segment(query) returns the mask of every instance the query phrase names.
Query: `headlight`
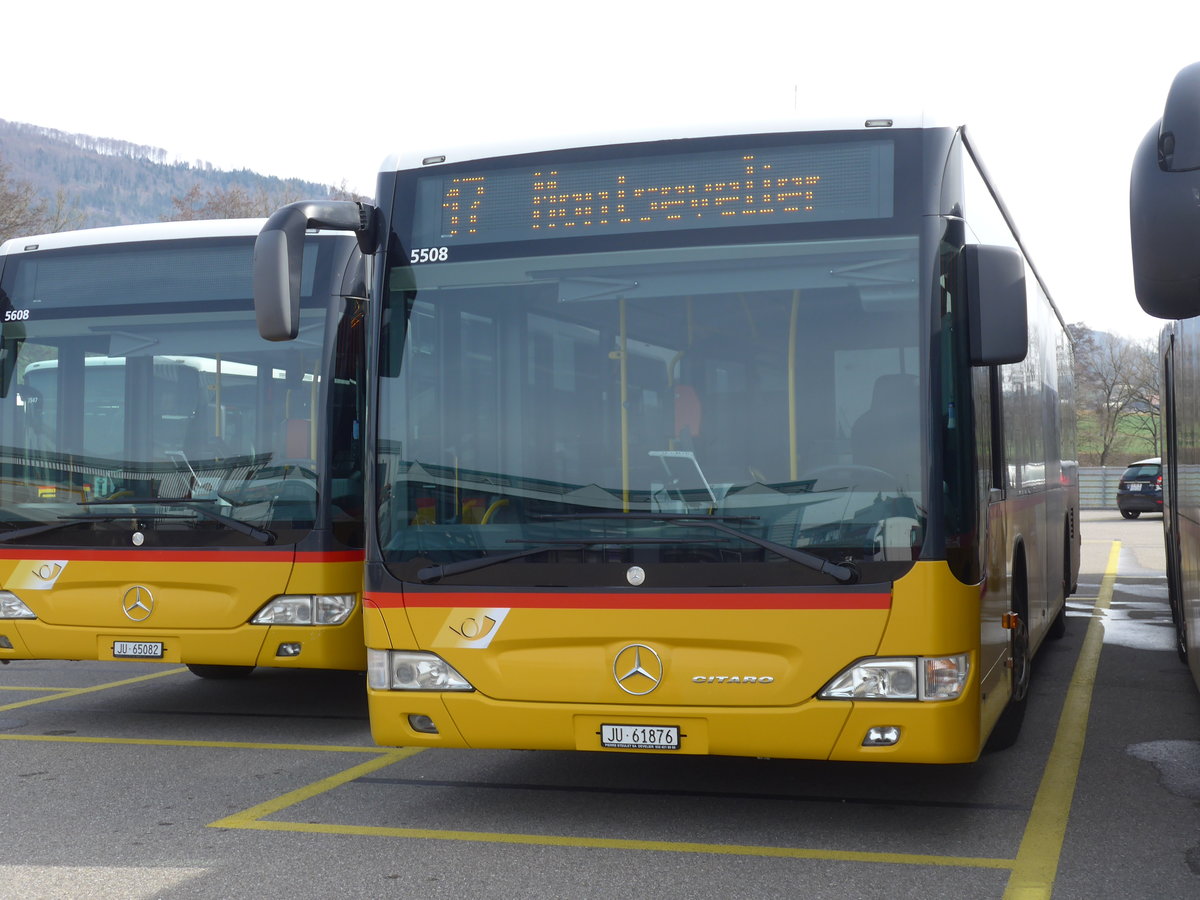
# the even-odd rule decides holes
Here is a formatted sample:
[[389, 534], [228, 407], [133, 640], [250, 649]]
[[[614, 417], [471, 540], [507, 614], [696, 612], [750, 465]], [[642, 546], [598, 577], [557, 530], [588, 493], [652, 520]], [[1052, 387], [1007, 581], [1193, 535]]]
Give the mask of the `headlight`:
[[840, 673], [818, 695], [824, 699], [917, 699], [916, 659], [911, 658], [896, 659], [871, 659], [863, 660]]
[[36, 614], [15, 595], [8, 591], [0, 591], [0, 619], [36, 619]]
[[368, 649], [368, 685], [375, 690], [444, 691], [473, 691], [473, 687], [466, 679], [444, 660], [435, 654], [422, 652]]
[[960, 696], [966, 684], [969, 671], [969, 657], [967, 653], [949, 657], [873, 658], [861, 660], [842, 671], [819, 692], [818, 697], [824, 699], [924, 700], [929, 701], [951, 700]]
[[282, 625], [339, 625], [347, 619], [355, 607], [356, 595], [351, 594], [333, 595], [283, 595], [273, 598], [250, 621], [255, 624]]

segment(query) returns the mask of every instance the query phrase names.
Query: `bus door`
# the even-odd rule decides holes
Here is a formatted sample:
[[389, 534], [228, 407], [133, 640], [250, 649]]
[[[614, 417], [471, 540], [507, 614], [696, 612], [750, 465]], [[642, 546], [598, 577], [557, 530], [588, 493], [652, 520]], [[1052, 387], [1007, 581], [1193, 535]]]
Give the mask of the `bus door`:
[[976, 388], [977, 426], [981, 433], [977, 435], [979, 476], [986, 486], [986, 527], [984, 563], [984, 590], [982, 598], [980, 639], [982, 695], [988, 697], [1007, 678], [1006, 662], [1010, 635], [1002, 625], [1009, 606], [1008, 537], [1007, 502], [1009, 476], [1005, 450], [1001, 394], [1001, 374], [998, 367], [993, 366], [977, 374]]

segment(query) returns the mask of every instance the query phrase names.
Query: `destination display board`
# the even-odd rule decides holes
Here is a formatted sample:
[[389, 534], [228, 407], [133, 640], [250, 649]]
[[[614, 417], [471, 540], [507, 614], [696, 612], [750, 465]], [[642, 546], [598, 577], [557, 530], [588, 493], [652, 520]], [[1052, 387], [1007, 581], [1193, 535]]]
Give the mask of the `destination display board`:
[[657, 154], [616, 160], [541, 162], [535, 165], [501, 167], [430, 174], [417, 179], [412, 247], [438, 247], [590, 235], [611, 235], [688, 229], [884, 218], [891, 218], [894, 201], [894, 146], [890, 140], [870, 140]]

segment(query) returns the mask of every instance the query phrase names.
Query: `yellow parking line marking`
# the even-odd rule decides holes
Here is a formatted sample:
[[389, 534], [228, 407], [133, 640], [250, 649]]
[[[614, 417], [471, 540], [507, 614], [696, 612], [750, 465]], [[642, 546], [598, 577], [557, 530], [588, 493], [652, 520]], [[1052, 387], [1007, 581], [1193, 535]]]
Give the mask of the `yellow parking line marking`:
[[155, 673], [83, 688], [68, 688], [47, 696], [0, 705], [0, 711], [5, 711], [52, 701], [110, 689], [186, 672], [186, 667], [178, 667]]
[[1082, 756], [1091, 702], [1103, 641], [1103, 617], [1110, 605], [1117, 574], [1121, 542], [1113, 541], [1094, 609], [1072, 677], [1052, 748], [1018, 852], [1004, 896], [1005, 900], [1029, 900], [1051, 897], [1058, 867]]
[[229, 817], [210, 823], [209, 827], [242, 828], [254, 828], [258, 826], [257, 820], [349, 782], [355, 779], [419, 753], [424, 748], [407, 748], [388, 750], [378, 748], [382, 754], [378, 759], [368, 761], [319, 781], [269, 800]]
[[27, 692], [61, 692], [65, 689], [61, 687], [46, 687], [24, 686], [17, 686], [1, 685], [0, 691]]
[[280, 832], [294, 832], [531, 845], [709, 854], [992, 869], [1012, 869], [1013, 859], [879, 853], [746, 845], [612, 839], [512, 833], [499, 833], [270, 821], [264, 818], [420, 753], [424, 748], [393, 749], [370, 746], [315, 745], [212, 741], [0, 734], [0, 741], [51, 742], [195, 748], [317, 752], [370, 753], [377, 757], [212, 823], [207, 827]]
[[213, 749], [240, 749], [319, 752], [387, 754], [388, 750], [375, 746], [294, 744], [223, 741], [123, 738], [70, 735], [48, 735], [0, 734], [0, 741], [54, 742], [67, 743], [173, 747]]
[[422, 752], [422, 748], [402, 748], [329, 777], [212, 823], [207, 827], [280, 832], [292, 832], [529, 845], [786, 858], [970, 868], [1011, 869], [1014, 863], [1012, 859], [828, 850], [768, 846], [596, 838], [496, 832], [480, 832], [274, 821], [267, 821], [266, 817]]
[[254, 830], [401, 838], [598, 849], [610, 849], [838, 861], [970, 868], [1011, 869], [1014, 860], [995, 858], [952, 857], [931, 855], [825, 850], [768, 846], [593, 838], [549, 835], [458, 831], [264, 821], [259, 819], [242, 819], [237, 816], [212, 823], [209, 827], [232, 827]]

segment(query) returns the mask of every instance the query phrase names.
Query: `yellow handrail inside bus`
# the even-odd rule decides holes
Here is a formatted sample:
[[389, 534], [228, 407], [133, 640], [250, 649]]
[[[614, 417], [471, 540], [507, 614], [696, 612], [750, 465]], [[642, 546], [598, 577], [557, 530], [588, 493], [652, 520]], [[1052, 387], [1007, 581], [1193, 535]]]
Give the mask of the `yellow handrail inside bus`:
[[788, 349], [788, 420], [790, 460], [789, 464], [790, 480], [794, 481], [798, 479], [797, 419], [796, 410], [796, 354], [798, 311], [800, 291], [796, 289], [793, 294], [789, 328]]
[[488, 508], [481, 517], [480, 524], [487, 524], [498, 510], [509, 505], [509, 499], [502, 498], [494, 501], [490, 504]]
[[217, 439], [222, 439], [222, 364], [221, 354], [217, 353], [215, 359], [215, 375], [214, 396], [215, 403], [214, 410], [214, 434]]
[[623, 297], [619, 302], [619, 349], [617, 353], [619, 362], [621, 442], [622, 494], [623, 512], [629, 512], [630, 493], [629, 446], [627, 346], [627, 330], [626, 301]]

